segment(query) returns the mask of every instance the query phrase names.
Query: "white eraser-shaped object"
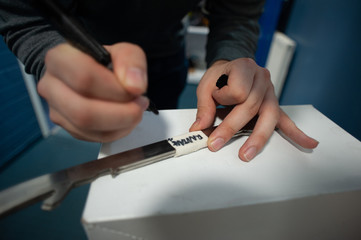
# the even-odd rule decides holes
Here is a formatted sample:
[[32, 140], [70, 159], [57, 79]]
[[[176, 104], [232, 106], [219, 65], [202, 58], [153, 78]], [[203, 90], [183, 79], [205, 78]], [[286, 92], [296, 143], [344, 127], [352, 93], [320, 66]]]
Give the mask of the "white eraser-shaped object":
[[189, 132], [189, 133], [178, 136], [172, 138], [168, 138], [168, 142], [176, 149], [176, 152], [175, 157], [191, 153], [192, 152], [197, 151], [203, 148], [207, 147], [207, 145], [208, 137], [201, 131], [196, 131], [192, 132]]

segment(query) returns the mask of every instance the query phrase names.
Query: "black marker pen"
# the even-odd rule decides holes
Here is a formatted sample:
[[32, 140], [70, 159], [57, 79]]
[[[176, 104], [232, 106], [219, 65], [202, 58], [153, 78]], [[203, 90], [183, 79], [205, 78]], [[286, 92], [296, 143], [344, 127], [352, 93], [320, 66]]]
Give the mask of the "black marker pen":
[[216, 83], [216, 86], [220, 89], [226, 85], [228, 84], [228, 75], [224, 74], [222, 74], [218, 79]]
[[[111, 58], [110, 53], [89, 34], [87, 32], [75, 18], [65, 12], [65, 10], [54, 1], [50, 0], [33, 0], [35, 7], [39, 9], [53, 24], [59, 31], [68, 42], [78, 49], [91, 56], [98, 62], [103, 65], [107, 67], [108, 69], [113, 70]], [[150, 99], [150, 104], [147, 110], [159, 115], [159, 113], [154, 103]]]

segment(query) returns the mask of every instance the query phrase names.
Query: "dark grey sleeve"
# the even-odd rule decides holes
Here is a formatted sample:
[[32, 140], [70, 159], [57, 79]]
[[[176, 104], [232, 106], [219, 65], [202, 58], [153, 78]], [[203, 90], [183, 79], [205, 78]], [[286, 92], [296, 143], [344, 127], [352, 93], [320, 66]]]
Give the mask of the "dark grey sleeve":
[[47, 51], [60, 43], [64, 42], [64, 40], [57, 31], [52, 28], [40, 15], [38, 11], [34, 10], [30, 5], [31, 0], [0, 0], [0, 32], [9, 48], [25, 66], [26, 72], [35, 75], [38, 80], [42, 76], [44, 69], [44, 58]]
[[208, 36], [206, 60], [209, 67], [211, 65], [218, 60], [232, 60], [243, 57], [254, 58], [258, 40], [259, 32], [259, 27], [258, 20], [263, 11], [264, 1], [262, 0], [208, 0], [205, 7], [205, 10], [209, 20], [209, 25], [210, 31]]

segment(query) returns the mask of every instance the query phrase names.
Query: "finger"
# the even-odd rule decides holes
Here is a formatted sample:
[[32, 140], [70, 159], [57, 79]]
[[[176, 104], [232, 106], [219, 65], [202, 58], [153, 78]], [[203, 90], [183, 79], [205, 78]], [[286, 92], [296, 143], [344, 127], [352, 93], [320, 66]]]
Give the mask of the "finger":
[[147, 73], [147, 63], [146, 56], [143, 50], [138, 46], [134, 44], [128, 43], [121, 43], [110, 46], [105, 46], [110, 52], [112, 56], [113, 65], [114, 71], [121, 84], [128, 92], [138, 96], [145, 93], [147, 89], [148, 84]]
[[239, 154], [240, 159], [247, 162], [253, 159], [264, 147], [273, 133], [276, 125], [279, 120], [280, 116], [280, 111], [277, 99], [273, 92], [273, 87], [271, 86], [266, 95], [259, 112], [259, 116], [256, 124], [254, 129], [252, 133], [247, 140], [240, 149]]
[[[75, 126], [80, 129], [95, 130], [100, 130], [104, 131], [115, 130], [127, 126], [131, 127], [136, 125], [140, 121], [143, 112], [148, 106], [149, 103], [147, 98], [141, 96], [130, 102], [122, 103], [86, 98], [78, 94], [68, 87], [60, 80], [53, 78], [42, 84], [40, 82], [39, 92], [43, 92], [42, 88], [48, 88], [43, 95], [47, 100], [50, 106], [57, 110], [64, 117]], [[48, 83], [49, 87], [46, 86]]]
[[248, 97], [253, 84], [253, 80], [257, 71], [258, 66], [254, 62], [252, 59], [239, 59], [232, 63], [231, 67], [228, 68], [229, 75], [227, 85], [219, 89], [217, 89], [212, 93], [213, 97], [219, 104], [224, 105], [232, 105], [239, 104], [245, 102]]
[[264, 86], [264, 82], [260, 76], [256, 74], [252, 88], [249, 96], [246, 101], [242, 104], [236, 105], [223, 121], [211, 135], [208, 140], [208, 146], [211, 151], [218, 151], [225, 143], [229, 141], [234, 134], [240, 129], [246, 125], [258, 112], [261, 105], [267, 89], [268, 88]]
[[312, 149], [316, 148], [319, 143], [318, 141], [308, 136], [296, 126], [294, 122], [288, 117], [286, 113], [284, 113], [281, 109], [281, 113], [279, 122], [277, 126], [284, 134], [297, 144], [304, 148], [308, 149]]
[[45, 58], [46, 69], [46, 73], [56, 78], [61, 79], [64, 83], [75, 91], [84, 96], [113, 101], [128, 101], [134, 98], [134, 95], [126, 91], [126, 90], [119, 82], [116, 76], [108, 69], [98, 63], [91, 57], [68, 44], [62, 44], [50, 50], [49, 50]]
[[216, 109], [216, 104], [212, 98], [211, 93], [213, 89], [213, 86], [207, 85], [200, 83], [200, 84], [197, 89], [197, 110], [196, 119], [195, 121], [190, 128], [190, 131], [195, 131], [204, 129], [209, 127], [214, 124], [213, 123], [215, 119]]
[[80, 140], [96, 142], [109, 142], [126, 136], [130, 134], [130, 132], [134, 129], [130, 128], [127, 128], [110, 131], [102, 131], [88, 130], [84, 130], [80, 129], [75, 126], [58, 112], [54, 109], [50, 108], [49, 114], [52, 121], [56, 124], [62, 127], [68, 131], [73, 137], [78, 139]]

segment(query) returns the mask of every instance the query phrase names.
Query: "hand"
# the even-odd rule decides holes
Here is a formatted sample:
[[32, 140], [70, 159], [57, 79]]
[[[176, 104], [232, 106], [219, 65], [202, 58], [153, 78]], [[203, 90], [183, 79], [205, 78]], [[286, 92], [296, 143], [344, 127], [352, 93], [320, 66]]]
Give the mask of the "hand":
[[[315, 148], [318, 144], [318, 142], [304, 134], [279, 107], [270, 78], [270, 74], [268, 70], [257, 65], [252, 59], [245, 58], [241, 58], [233, 61], [217, 61], [209, 68], [203, 77], [197, 89], [198, 104], [197, 105], [198, 110], [196, 120], [190, 129], [190, 131], [200, 130], [212, 126], [216, 112], [216, 108], [218, 104], [234, 107], [208, 139], [208, 148], [212, 151], [217, 151], [227, 143], [235, 133], [248, 123], [257, 113], [259, 117], [253, 132], [241, 148], [238, 155], [243, 161], [249, 161], [255, 157], [263, 148], [277, 126], [287, 136], [296, 143], [305, 148]], [[216, 82], [223, 73], [229, 76], [227, 85], [220, 89], [216, 88]]]
[[38, 93], [47, 100], [50, 110], [50, 117], [53, 122], [63, 127], [75, 137], [83, 140], [103, 142], [112, 141], [130, 133], [140, 121], [143, 113], [149, 104], [149, 100], [141, 95], [147, 90], [147, 67], [145, 54], [142, 49], [135, 45], [127, 43], [121, 43], [106, 47], [112, 57], [114, 72], [99, 64], [92, 58], [68, 44], [61, 44], [48, 51], [45, 59], [46, 71], [38, 84]]

